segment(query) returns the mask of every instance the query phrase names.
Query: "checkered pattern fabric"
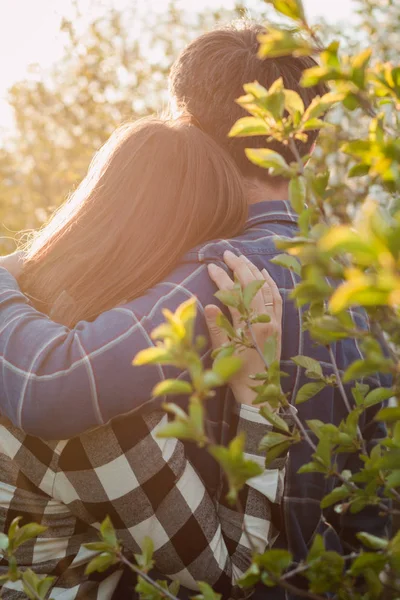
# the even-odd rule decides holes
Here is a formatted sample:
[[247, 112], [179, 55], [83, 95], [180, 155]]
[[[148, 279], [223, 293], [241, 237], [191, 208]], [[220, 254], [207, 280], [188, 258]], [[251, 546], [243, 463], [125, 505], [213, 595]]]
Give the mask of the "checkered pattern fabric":
[[[271, 522], [271, 504], [280, 502], [283, 493], [284, 459], [276, 462], [260, 476], [252, 479], [241, 495], [244, 514], [225, 503], [226, 484], [222, 483], [217, 498], [211, 497], [198, 474], [186, 457], [184, 445], [176, 439], [157, 438], [157, 431], [168, 421], [165, 413], [158, 411], [145, 416], [133, 415], [89, 432], [68, 441], [46, 442], [24, 434], [7, 423], [0, 426], [0, 508], [1, 530], [6, 531], [13, 518], [23, 515], [23, 522], [35, 521], [49, 527], [43, 535], [18, 549], [17, 559], [22, 567], [33, 567], [37, 573], [57, 577], [50, 597], [66, 600], [93, 598], [107, 600], [115, 594], [122, 574], [121, 569], [90, 577], [84, 575], [85, 566], [93, 555], [81, 545], [96, 539], [100, 522], [108, 513], [128, 556], [138, 552], [144, 537], [149, 536], [154, 541], [156, 566], [161, 573], [179, 581], [188, 588], [196, 589], [196, 580], [207, 581], [226, 596], [235, 597], [240, 595], [234, 583], [249, 566], [252, 545], [261, 552], [275, 540], [277, 534]], [[262, 437], [270, 427], [255, 408], [241, 406], [237, 421], [239, 430], [247, 433], [246, 451], [250, 458], [261, 459], [256, 450]], [[8, 600], [24, 597], [18, 583], [5, 586], [2, 596]], [[4, 559], [0, 565], [0, 573], [6, 572], [7, 564]]]

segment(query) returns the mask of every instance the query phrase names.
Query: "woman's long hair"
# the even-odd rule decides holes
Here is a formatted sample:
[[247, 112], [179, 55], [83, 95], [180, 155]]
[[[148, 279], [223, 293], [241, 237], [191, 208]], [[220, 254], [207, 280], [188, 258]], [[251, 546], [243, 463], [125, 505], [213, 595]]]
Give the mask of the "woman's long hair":
[[240, 231], [246, 221], [247, 207], [241, 177], [232, 159], [206, 134], [188, 120], [168, 121], [149, 118], [119, 127], [95, 157], [83, 182], [43, 229], [37, 233], [28, 245], [26, 264], [20, 286], [38, 309], [68, 326], [73, 326], [80, 320], [91, 320], [104, 311], [142, 294], [166, 276], [189, 249], [205, 241], [220, 237], [232, 237]]

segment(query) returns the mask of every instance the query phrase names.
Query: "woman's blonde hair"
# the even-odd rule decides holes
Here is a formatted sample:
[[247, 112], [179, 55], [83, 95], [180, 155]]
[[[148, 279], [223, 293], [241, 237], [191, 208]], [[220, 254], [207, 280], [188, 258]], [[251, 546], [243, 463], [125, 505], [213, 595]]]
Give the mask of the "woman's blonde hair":
[[37, 233], [28, 245], [26, 264], [20, 285], [38, 309], [68, 326], [73, 326], [80, 320], [91, 320], [107, 309], [144, 294], [151, 287], [165, 278], [189, 249], [208, 240], [221, 237], [232, 237], [240, 231], [246, 221], [247, 207], [241, 176], [232, 159], [205, 133], [187, 119], [169, 121], [147, 118], [119, 128], [96, 155], [83, 182], [43, 229]]

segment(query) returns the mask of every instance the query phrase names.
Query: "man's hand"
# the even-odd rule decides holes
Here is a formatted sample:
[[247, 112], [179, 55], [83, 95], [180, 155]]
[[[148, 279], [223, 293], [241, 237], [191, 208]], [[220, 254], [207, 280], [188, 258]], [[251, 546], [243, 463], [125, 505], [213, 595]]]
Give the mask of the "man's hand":
[[9, 255], [0, 257], [0, 267], [2, 267], [9, 271], [12, 276], [18, 279], [22, 273], [24, 266], [24, 257], [25, 255], [23, 251], [17, 251]]

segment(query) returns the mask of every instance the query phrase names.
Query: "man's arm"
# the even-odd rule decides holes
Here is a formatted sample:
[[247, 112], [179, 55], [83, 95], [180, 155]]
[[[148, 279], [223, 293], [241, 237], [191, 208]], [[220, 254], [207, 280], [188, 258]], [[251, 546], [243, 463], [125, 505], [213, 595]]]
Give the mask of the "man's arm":
[[[18, 427], [32, 435], [49, 439], [64, 439], [78, 434], [90, 428], [109, 422], [112, 418], [130, 411], [149, 401], [152, 390], [157, 382], [172, 375], [170, 369], [153, 366], [132, 367], [132, 359], [141, 350], [151, 345], [150, 332], [163, 320], [162, 307], [174, 310], [194, 293], [199, 299], [199, 305], [208, 303], [212, 298], [215, 288], [208, 277], [205, 266], [192, 264], [183, 266], [177, 271], [174, 281], [161, 283], [142, 297], [102, 314], [94, 322], [80, 322], [72, 330], [53, 322], [45, 315], [34, 309], [20, 291], [16, 280], [4, 269], [0, 268], [0, 411]], [[207, 334], [204, 319], [199, 319], [200, 333]]]
[[[85, 522], [97, 528], [105, 515], [109, 515], [124, 546], [126, 552], [137, 553], [144, 537], [149, 536], [154, 541], [156, 567], [158, 571], [192, 589], [196, 589], [196, 580], [206, 581], [228, 597], [240, 596], [241, 592], [235, 585], [236, 581], [250, 565], [253, 547], [262, 552], [275, 536], [270, 520], [270, 502], [280, 502], [283, 484], [284, 464], [275, 469], [265, 470], [242, 494], [244, 514], [226, 503], [225, 497], [226, 488], [222, 486], [216, 499], [211, 498], [197, 473], [185, 456], [184, 445], [176, 439], [157, 438], [157, 432], [168, 420], [164, 413], [158, 411], [146, 416], [126, 416], [101, 429], [89, 432], [68, 442], [60, 455], [59, 468], [53, 488], [54, 497], [67, 505], [74, 514]], [[238, 429], [247, 431], [247, 452], [250, 456], [269, 426], [257, 410], [242, 406], [238, 419]], [[243, 524], [248, 533], [244, 533]]]

